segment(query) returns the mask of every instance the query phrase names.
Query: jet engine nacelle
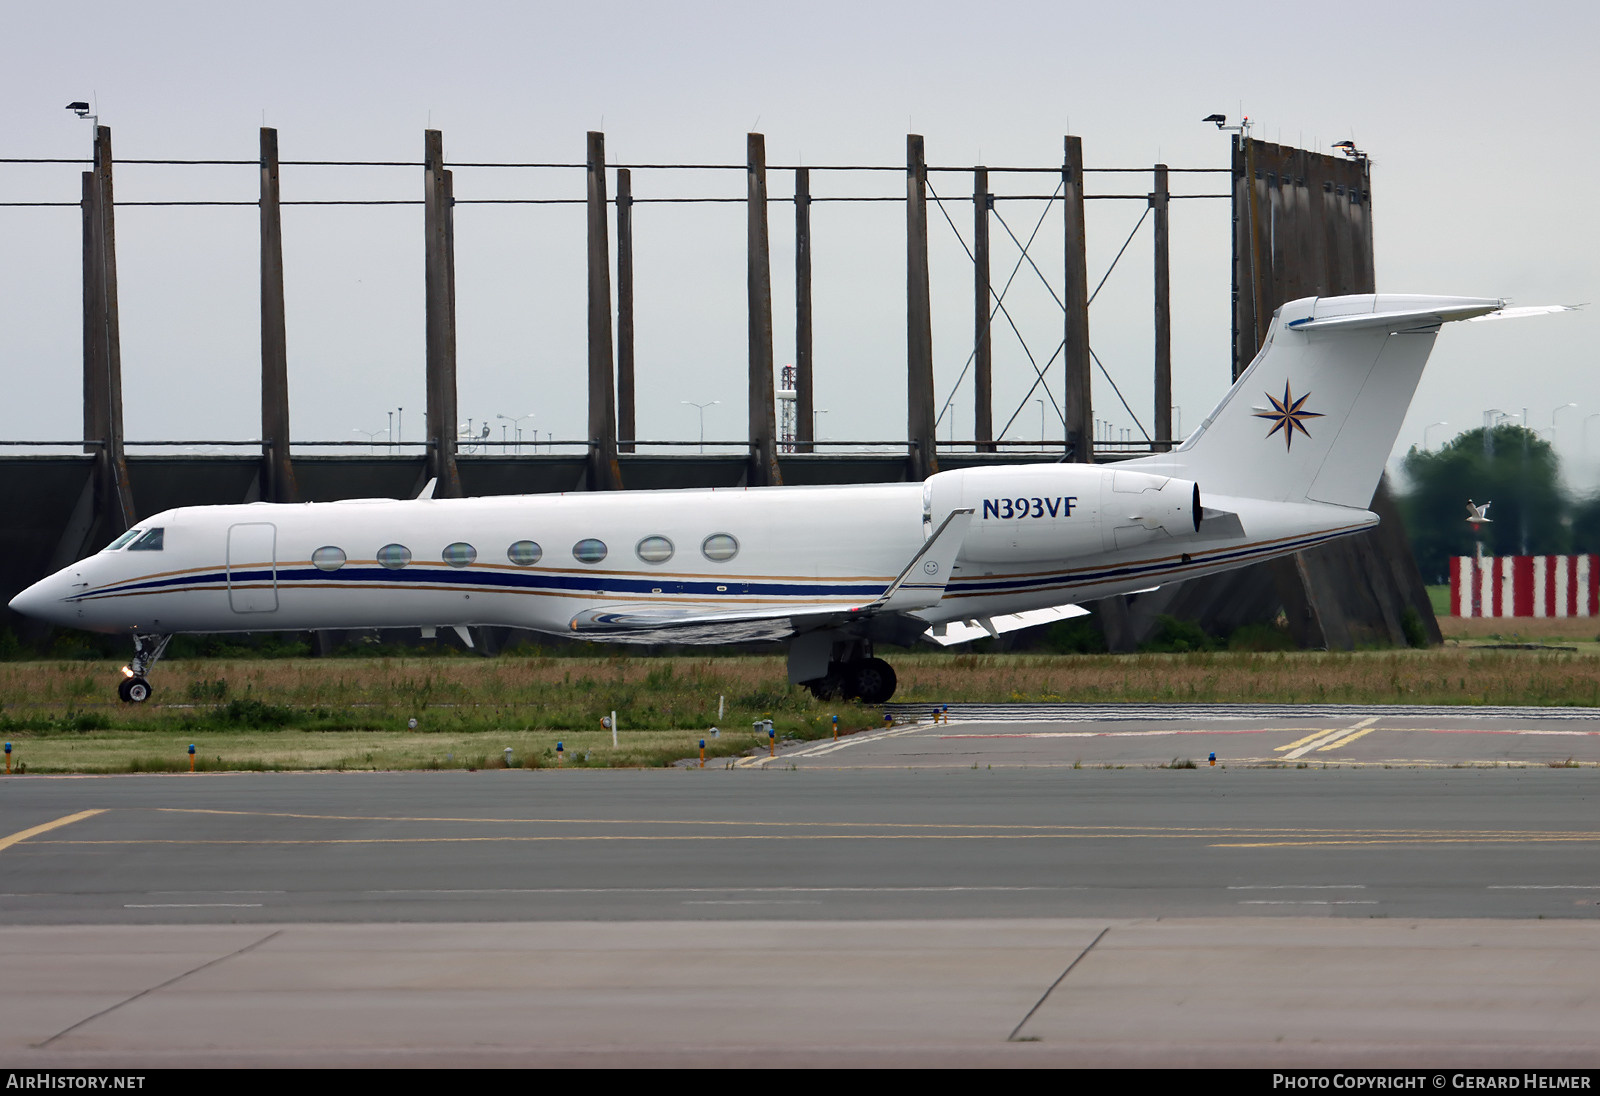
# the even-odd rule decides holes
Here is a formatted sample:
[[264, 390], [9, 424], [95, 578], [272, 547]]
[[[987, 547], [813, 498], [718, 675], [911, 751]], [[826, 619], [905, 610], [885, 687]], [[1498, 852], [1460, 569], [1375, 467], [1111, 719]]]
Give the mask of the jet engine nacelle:
[[1012, 468], [994, 467], [936, 473], [924, 486], [924, 518], [936, 523], [954, 509], [970, 507], [975, 513], [960, 554], [964, 560], [995, 563], [1040, 562], [1134, 547], [1151, 541], [1193, 536], [1198, 532], [1202, 511], [1198, 487], [1193, 481], [1083, 464], [1061, 464]]

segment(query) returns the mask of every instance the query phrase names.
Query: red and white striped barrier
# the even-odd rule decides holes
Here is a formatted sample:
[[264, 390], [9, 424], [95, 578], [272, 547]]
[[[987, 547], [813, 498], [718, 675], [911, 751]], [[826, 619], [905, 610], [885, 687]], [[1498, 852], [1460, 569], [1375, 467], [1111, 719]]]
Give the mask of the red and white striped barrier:
[[1487, 557], [1480, 559], [1465, 556], [1451, 558], [1451, 615], [1461, 617], [1600, 617], [1600, 555]]

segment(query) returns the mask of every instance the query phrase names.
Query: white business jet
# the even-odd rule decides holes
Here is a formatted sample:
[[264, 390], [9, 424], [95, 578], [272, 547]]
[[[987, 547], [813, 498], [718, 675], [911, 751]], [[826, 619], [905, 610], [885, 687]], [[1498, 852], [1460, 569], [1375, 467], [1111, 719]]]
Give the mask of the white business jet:
[[185, 507], [153, 515], [98, 552], [36, 583], [10, 601], [13, 610], [60, 625], [132, 636], [136, 651], [118, 691], [126, 702], [150, 697], [149, 672], [172, 634], [366, 628], [506, 626], [593, 640], [717, 644], [788, 637], [788, 678], [822, 698], [844, 696], [881, 704], [896, 690], [893, 668], [874, 654], [874, 644], [955, 643], [1080, 614], [1080, 603], [1242, 566], [1312, 547], [1378, 523], [1367, 508], [1442, 323], [1566, 309], [1511, 309], [1497, 299], [1364, 295], [1297, 300], [1278, 309], [1260, 354], [1211, 414], [1177, 450], [1107, 466], [1064, 463], [951, 470], [919, 483], [825, 487], [788, 487]]

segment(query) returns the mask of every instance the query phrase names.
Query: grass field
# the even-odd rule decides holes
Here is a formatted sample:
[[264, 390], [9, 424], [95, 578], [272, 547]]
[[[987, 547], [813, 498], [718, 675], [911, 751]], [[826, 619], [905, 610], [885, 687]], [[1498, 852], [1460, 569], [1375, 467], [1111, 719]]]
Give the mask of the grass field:
[[[197, 769], [364, 769], [482, 767], [503, 764], [504, 747], [512, 747], [512, 765], [664, 765], [695, 754], [703, 736], [712, 760], [767, 746], [751, 723], [771, 718], [780, 736], [807, 739], [830, 735], [835, 714], [842, 734], [881, 725], [881, 711], [854, 703], [823, 703], [786, 684], [784, 661], [776, 656], [633, 658], [555, 658], [205, 659], [165, 661], [155, 675], [156, 699], [141, 707], [111, 700], [118, 675], [115, 664], [74, 661], [0, 663], [0, 733], [13, 744], [13, 763], [33, 772], [186, 771], [188, 744], [195, 743]], [[1433, 650], [1108, 655], [890, 654], [900, 678], [899, 701], [1284, 702], [1600, 705], [1600, 622], [1589, 620], [1442, 620], [1447, 644]], [[614, 709], [619, 714], [618, 748], [599, 721]], [[1543, 643], [1548, 649], [1496, 649], [1494, 643]]]

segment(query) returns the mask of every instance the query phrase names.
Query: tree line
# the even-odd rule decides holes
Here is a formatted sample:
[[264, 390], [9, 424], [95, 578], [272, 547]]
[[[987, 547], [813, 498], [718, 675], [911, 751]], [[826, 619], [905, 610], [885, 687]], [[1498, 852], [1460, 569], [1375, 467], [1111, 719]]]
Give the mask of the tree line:
[[[1476, 539], [1481, 538], [1486, 556], [1600, 553], [1600, 496], [1575, 497], [1562, 485], [1559, 460], [1550, 443], [1518, 423], [1465, 431], [1434, 452], [1412, 447], [1401, 463], [1410, 486], [1397, 498], [1424, 581], [1431, 583], [1449, 582], [1449, 557], [1474, 555]], [[1492, 503], [1487, 516], [1492, 520], [1476, 535], [1466, 519], [1468, 500]]]

